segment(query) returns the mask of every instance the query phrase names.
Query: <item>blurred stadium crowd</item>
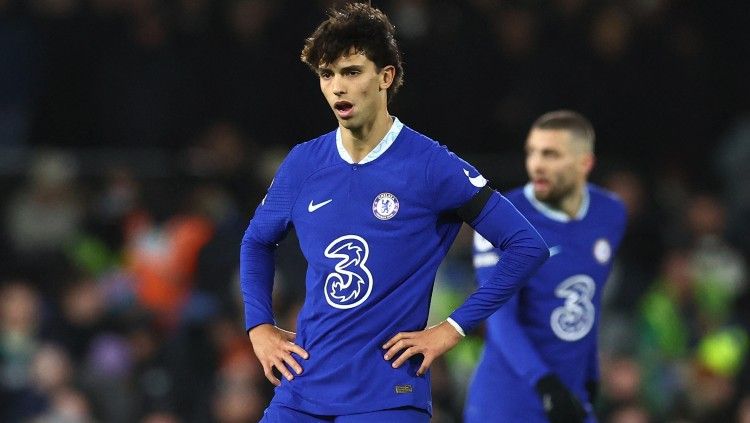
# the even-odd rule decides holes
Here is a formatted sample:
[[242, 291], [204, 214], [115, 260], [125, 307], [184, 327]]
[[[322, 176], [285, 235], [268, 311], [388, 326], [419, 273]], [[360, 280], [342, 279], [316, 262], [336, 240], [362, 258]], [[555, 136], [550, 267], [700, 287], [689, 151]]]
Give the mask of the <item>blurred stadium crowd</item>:
[[[272, 392], [244, 334], [237, 279], [239, 243], [249, 218], [289, 146], [335, 128], [314, 78], [297, 58], [302, 42], [334, 1], [256, 0], [0, 0], [0, 419], [4, 422], [256, 422]], [[605, 300], [601, 333], [602, 385], [598, 407], [602, 422], [750, 422], [750, 300], [747, 263], [750, 256], [750, 47], [750, 6], [743, 1], [709, 2], [681, 0], [380, 0], [372, 2], [392, 16], [405, 54], [406, 82], [391, 111], [407, 124], [438, 139], [472, 162], [501, 190], [524, 182], [522, 145], [527, 128], [537, 115], [554, 108], [575, 108], [590, 117], [598, 132], [598, 166], [593, 179], [620, 194], [628, 206], [629, 226]], [[435, 422], [460, 422], [463, 396], [481, 341], [477, 333], [433, 367]], [[470, 233], [464, 229], [438, 275], [432, 317], [441, 321], [473, 286]], [[291, 330], [303, 297], [304, 263], [292, 234], [280, 247], [275, 297], [279, 325]]]

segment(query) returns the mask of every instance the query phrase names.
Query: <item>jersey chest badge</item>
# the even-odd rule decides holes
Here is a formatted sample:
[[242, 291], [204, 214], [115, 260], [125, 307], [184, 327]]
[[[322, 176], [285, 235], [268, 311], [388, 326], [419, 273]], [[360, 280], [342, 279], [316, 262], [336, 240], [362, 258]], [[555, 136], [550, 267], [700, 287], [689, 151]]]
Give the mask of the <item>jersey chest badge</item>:
[[372, 210], [375, 217], [381, 220], [388, 220], [394, 217], [397, 213], [399, 209], [399, 201], [396, 196], [387, 192], [377, 195], [372, 205]]
[[610, 260], [612, 253], [612, 248], [608, 240], [604, 238], [600, 238], [595, 241], [593, 248], [593, 254], [598, 263], [602, 264], [606, 264]]

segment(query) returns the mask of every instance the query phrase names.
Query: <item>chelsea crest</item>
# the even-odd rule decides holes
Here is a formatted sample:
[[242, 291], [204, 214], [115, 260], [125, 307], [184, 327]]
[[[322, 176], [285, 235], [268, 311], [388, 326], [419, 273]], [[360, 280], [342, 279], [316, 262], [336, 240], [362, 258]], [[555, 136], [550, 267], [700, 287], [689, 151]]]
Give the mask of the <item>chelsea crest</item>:
[[394, 217], [397, 213], [399, 209], [399, 201], [396, 196], [387, 192], [377, 195], [372, 205], [373, 214], [380, 220], [388, 220]]

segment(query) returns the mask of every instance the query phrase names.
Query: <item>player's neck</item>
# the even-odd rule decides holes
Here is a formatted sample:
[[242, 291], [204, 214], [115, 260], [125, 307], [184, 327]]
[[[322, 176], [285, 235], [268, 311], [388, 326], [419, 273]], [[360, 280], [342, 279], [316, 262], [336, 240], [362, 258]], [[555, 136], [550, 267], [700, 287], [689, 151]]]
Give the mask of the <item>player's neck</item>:
[[354, 163], [358, 163], [366, 157], [380, 142], [393, 124], [393, 120], [386, 110], [384, 113], [380, 113], [377, 118], [361, 127], [353, 129], [348, 129], [342, 126], [341, 131], [342, 143], [352, 159]]
[[571, 194], [563, 198], [558, 206], [560, 210], [571, 218], [577, 217], [583, 203], [584, 195], [585, 183], [577, 187]]

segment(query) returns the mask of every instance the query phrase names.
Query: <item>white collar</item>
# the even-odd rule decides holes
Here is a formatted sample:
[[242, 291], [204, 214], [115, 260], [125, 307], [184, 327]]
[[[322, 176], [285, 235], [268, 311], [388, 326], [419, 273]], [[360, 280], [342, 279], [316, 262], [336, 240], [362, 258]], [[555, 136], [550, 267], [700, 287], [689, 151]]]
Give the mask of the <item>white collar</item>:
[[[366, 164], [378, 158], [390, 148], [404, 126], [397, 117], [393, 116], [393, 123], [388, 131], [382, 139], [371, 152], [370, 152], [357, 164]], [[336, 131], [336, 144], [339, 155], [345, 161], [350, 164], [354, 164], [354, 162], [347, 150], [344, 148], [341, 135], [341, 128], [339, 127]]]
[[[524, 187], [523, 193], [526, 198], [539, 212], [551, 219], [560, 222], [568, 222], [572, 220], [570, 216], [561, 211], [550, 207], [536, 198], [533, 191], [533, 186], [531, 183], [527, 183]], [[590, 197], [588, 187], [583, 190], [583, 197], [581, 205], [575, 216], [575, 220], [582, 220], [587, 214], [590, 202]]]

